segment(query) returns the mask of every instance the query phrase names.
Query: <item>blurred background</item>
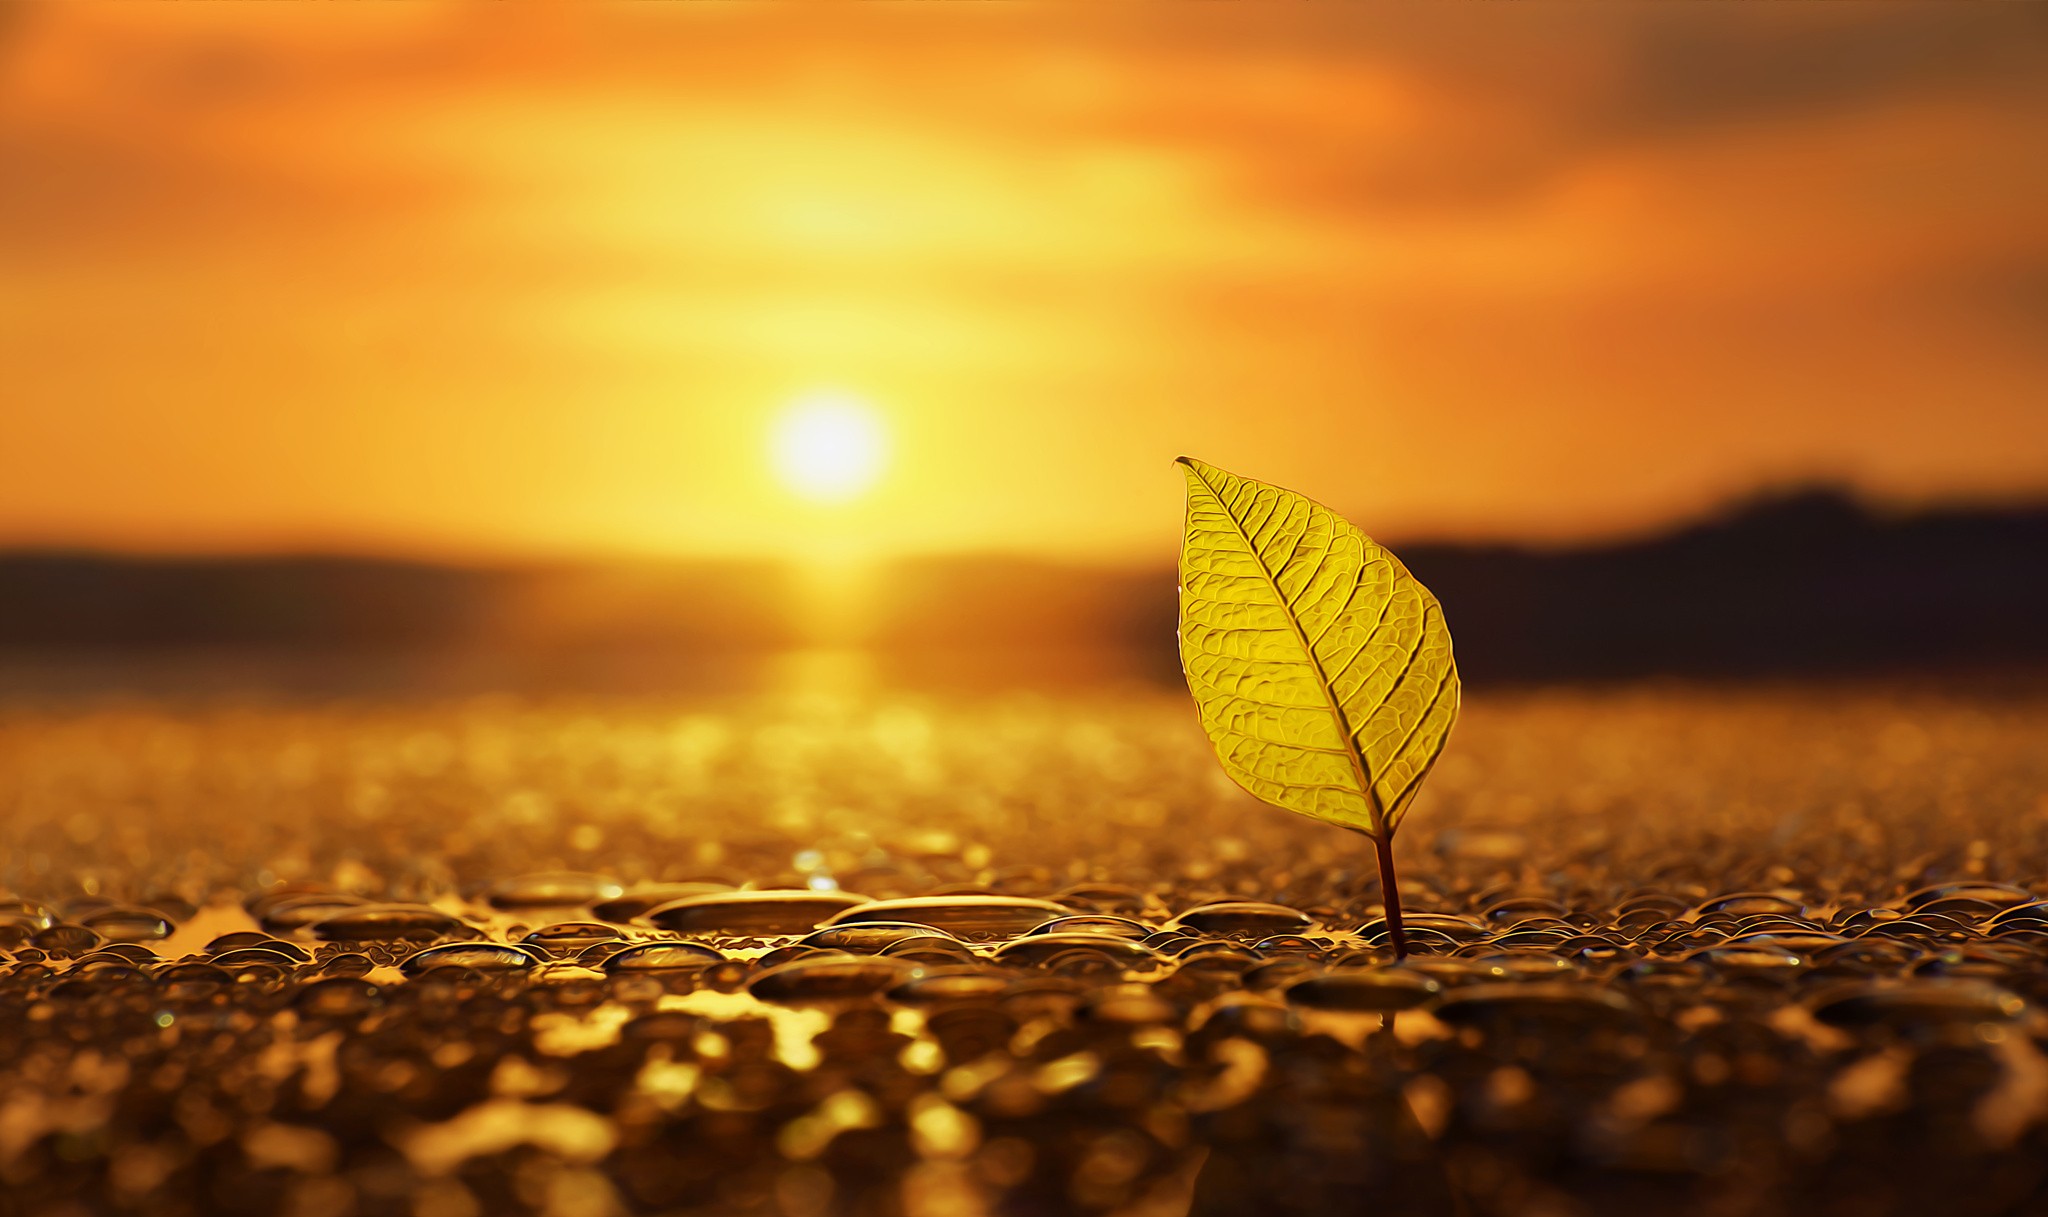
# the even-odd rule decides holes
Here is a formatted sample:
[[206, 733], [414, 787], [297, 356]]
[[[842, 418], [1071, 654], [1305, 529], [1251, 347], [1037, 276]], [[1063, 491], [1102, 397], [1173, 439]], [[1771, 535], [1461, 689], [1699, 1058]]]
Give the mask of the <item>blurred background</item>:
[[1149, 7], [1145, 6], [10, 6], [0, 15], [0, 695], [150, 686], [747, 685], [796, 668], [822, 678], [999, 685], [1069, 673], [1171, 682], [1181, 452], [1311, 494], [1394, 546], [1445, 602], [1472, 683], [1881, 672], [2037, 673], [2048, 653], [2048, 11], [2036, 6]]

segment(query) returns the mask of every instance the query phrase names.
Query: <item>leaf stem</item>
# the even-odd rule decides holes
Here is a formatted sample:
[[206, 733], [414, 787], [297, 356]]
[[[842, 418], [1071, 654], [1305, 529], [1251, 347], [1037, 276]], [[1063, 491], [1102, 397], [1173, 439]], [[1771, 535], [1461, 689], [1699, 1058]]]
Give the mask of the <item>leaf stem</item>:
[[1374, 842], [1381, 881], [1386, 922], [1397, 962], [1405, 958], [1407, 949], [1400, 899], [1391, 846], [1392, 832], [1368, 833]]

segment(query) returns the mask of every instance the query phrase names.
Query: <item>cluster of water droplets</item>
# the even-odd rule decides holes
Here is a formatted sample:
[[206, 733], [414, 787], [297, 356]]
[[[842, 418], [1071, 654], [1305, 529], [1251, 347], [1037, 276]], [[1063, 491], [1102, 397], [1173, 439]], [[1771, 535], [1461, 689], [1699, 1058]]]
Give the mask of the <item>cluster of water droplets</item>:
[[2019, 1212], [2048, 1186], [2048, 889], [2039, 705], [1619, 693], [1535, 698], [1476, 713], [1438, 792], [1402, 836], [1410, 958], [1393, 960], [1366, 850], [1344, 834], [1249, 805], [1220, 785], [1175, 702], [1035, 702], [854, 712], [486, 706], [196, 716], [128, 711], [7, 723], [10, 879], [20, 894], [0, 903], [0, 1186], [22, 1213], [613, 1214], [1331, 1213], [1355, 1210], [1474, 1214], [1947, 1212], [1959, 1194]]

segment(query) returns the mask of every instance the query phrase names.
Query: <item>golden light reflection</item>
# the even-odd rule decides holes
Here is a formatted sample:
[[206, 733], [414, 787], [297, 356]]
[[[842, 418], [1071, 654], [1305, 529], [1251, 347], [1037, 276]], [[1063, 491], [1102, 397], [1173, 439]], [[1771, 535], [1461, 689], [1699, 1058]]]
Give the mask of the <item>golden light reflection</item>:
[[887, 447], [883, 423], [875, 409], [859, 397], [841, 391], [818, 391], [799, 398], [776, 421], [771, 436], [770, 455], [779, 479], [792, 492], [814, 502], [832, 504], [859, 497], [874, 485], [886, 465]]
[[819, 546], [801, 552], [789, 570], [792, 607], [796, 628], [809, 645], [828, 650], [858, 647], [868, 642], [875, 626], [882, 570], [872, 555], [855, 550]]

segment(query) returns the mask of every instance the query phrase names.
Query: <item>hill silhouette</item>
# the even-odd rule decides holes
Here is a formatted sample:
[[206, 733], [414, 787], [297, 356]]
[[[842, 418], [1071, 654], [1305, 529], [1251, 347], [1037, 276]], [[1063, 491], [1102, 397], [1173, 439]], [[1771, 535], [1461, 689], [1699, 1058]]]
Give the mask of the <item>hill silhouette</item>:
[[1812, 490], [1758, 500], [1668, 534], [1621, 544], [1546, 552], [1503, 547], [1417, 546], [1403, 558], [1448, 607], [1462, 666], [1481, 680], [1900, 672], [2039, 663], [2048, 650], [2048, 505], [2008, 510], [1949, 510], [1894, 517], [1879, 515], [1839, 492]]
[[[1910, 672], [2043, 664], [2048, 651], [2048, 506], [1881, 515], [1842, 493], [1820, 489], [1760, 498], [1668, 533], [1625, 542], [1557, 549], [1395, 542], [1397, 552], [1446, 605], [1466, 679], [1477, 684], [1654, 676], [1732, 676]], [[0, 554], [0, 655], [43, 660], [218, 652], [360, 656], [503, 655], [557, 662], [593, 657], [728, 657], [777, 653], [811, 642], [796, 574], [772, 563], [696, 562], [467, 568], [345, 557], [139, 559], [75, 553]], [[1173, 570], [1086, 567], [988, 554], [900, 561], [878, 575], [857, 642], [887, 654], [1028, 654], [1067, 646], [1122, 653], [1135, 671], [1170, 679], [1175, 674]]]

